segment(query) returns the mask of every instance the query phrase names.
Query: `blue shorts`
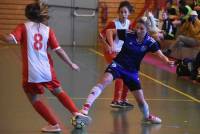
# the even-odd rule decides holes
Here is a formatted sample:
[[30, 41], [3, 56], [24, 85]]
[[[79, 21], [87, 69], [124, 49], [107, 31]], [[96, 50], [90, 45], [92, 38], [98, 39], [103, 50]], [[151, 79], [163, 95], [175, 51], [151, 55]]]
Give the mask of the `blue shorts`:
[[141, 89], [141, 85], [139, 77], [138, 71], [130, 71], [124, 68], [115, 62], [113, 62], [107, 67], [108, 68], [104, 71], [110, 73], [114, 76], [113, 77], [114, 80], [118, 78], [121, 78], [126, 86], [128, 87], [130, 91], [138, 90]]

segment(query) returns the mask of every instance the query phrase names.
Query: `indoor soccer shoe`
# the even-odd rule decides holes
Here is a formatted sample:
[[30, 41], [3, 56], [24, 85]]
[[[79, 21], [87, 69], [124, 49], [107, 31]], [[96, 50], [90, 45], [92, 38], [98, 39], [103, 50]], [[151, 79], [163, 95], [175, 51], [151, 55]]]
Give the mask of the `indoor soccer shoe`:
[[121, 103], [122, 102], [116, 101], [112, 101], [110, 105], [112, 108], [122, 108]]
[[82, 106], [84, 107], [80, 110], [80, 114], [81, 113], [85, 115], [88, 115], [89, 109], [88, 107]]
[[60, 126], [59, 125], [59, 124], [54, 125], [50, 125], [50, 124], [46, 126], [41, 129], [42, 132], [60, 132], [61, 130]]
[[161, 124], [162, 120], [160, 118], [153, 115], [149, 115], [149, 117], [144, 119], [143, 118], [143, 123], [146, 124]]
[[81, 114], [76, 115], [76, 120], [79, 121], [84, 122], [85, 125], [89, 125], [90, 124], [92, 120], [91, 117], [80, 113]]
[[91, 117], [84, 115], [80, 113], [76, 115], [77, 116], [72, 117], [71, 121], [72, 125], [76, 128], [82, 128], [89, 125], [90, 124], [92, 120]]
[[135, 106], [132, 104], [127, 102], [127, 101], [124, 101], [120, 102], [121, 109], [122, 108], [133, 108]]

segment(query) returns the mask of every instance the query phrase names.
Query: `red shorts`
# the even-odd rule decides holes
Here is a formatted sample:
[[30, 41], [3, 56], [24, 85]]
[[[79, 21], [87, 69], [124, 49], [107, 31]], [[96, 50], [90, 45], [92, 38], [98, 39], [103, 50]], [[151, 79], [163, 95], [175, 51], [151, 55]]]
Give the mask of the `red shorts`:
[[45, 89], [46, 88], [47, 88], [51, 91], [52, 91], [57, 88], [61, 86], [60, 82], [57, 80], [53, 80], [49, 82], [33, 83], [31, 83], [27, 82], [29, 83], [25, 83], [24, 82], [23, 87], [26, 93], [35, 94], [43, 94]]
[[110, 64], [111, 64], [113, 59], [117, 56], [117, 53], [116, 52], [110, 53], [107, 52], [104, 44], [101, 45], [104, 47], [102, 47], [104, 55], [104, 57], [107, 63]]
[[107, 63], [110, 64], [115, 57], [116, 57], [117, 53], [113, 53], [109, 54], [108, 52], [104, 52], [104, 56]]

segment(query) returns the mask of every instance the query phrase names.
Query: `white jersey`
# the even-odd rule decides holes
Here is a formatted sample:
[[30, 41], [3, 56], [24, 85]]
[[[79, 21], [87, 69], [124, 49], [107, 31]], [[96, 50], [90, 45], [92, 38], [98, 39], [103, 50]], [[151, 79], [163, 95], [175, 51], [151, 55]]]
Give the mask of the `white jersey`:
[[25, 82], [38, 83], [43, 82], [47, 82], [51, 81], [55, 74], [54, 71], [52, 61], [49, 54], [48, 56], [48, 54], [47, 50], [49, 46], [53, 49], [55, 50], [60, 48], [56, 39], [55, 36], [54, 32], [47, 26], [41, 23], [29, 22], [22, 24], [21, 26], [20, 24], [17, 28], [11, 35], [16, 41], [16, 43], [20, 42], [22, 50], [23, 66], [23, 81]]
[[[124, 25], [118, 20], [120, 19], [116, 19], [114, 20], [115, 28], [118, 29], [129, 29], [130, 25], [130, 20], [127, 19]], [[114, 40], [114, 51], [116, 52], [120, 52], [123, 44], [125, 42], [121, 40], [120, 41], [117, 35]]]

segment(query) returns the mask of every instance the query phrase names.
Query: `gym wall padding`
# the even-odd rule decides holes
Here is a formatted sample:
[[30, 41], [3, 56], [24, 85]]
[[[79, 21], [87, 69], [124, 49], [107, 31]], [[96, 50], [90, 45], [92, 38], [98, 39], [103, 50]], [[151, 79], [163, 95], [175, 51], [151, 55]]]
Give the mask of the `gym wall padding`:
[[26, 19], [24, 15], [24, 10], [26, 5], [30, 3], [35, 2], [35, 0], [0, 0], [0, 32], [3, 33], [10, 33], [12, 29], [16, 27], [17, 24], [22, 23], [25, 21], [26, 21]]

